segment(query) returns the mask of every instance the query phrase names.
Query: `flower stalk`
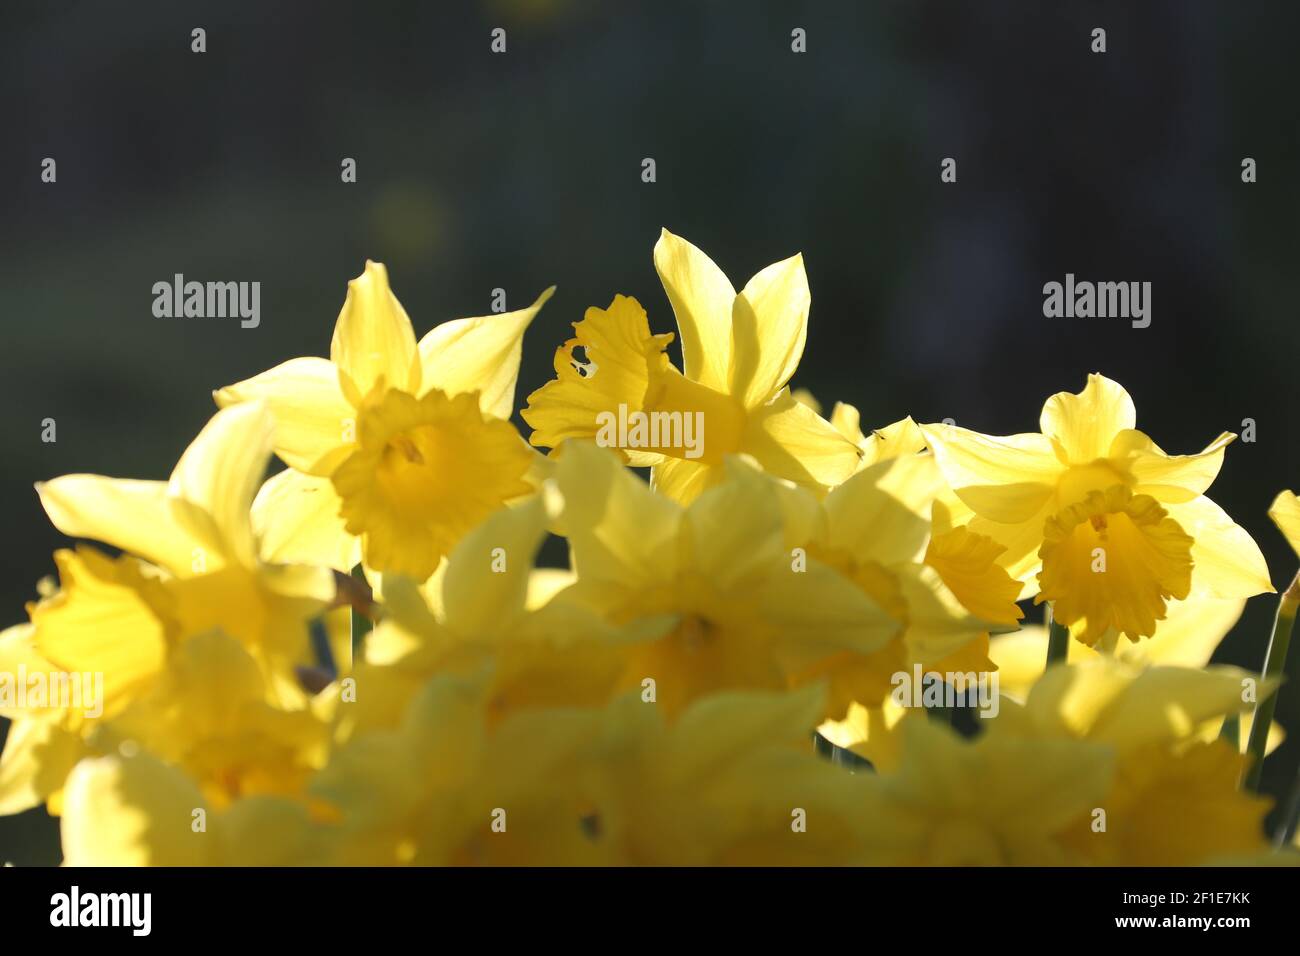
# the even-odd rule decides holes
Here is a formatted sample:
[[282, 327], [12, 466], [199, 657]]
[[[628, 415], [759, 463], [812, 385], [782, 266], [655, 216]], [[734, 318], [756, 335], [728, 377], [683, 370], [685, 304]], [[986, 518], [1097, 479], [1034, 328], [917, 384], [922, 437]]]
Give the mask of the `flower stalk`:
[[[1290, 641], [1297, 610], [1300, 605], [1300, 572], [1281, 596], [1268, 649], [1265, 658], [1263, 677], [1265, 681], [1279, 681], [1283, 678]], [[1248, 761], [1244, 787], [1250, 791], [1257, 791], [1260, 782], [1267, 739], [1280, 691], [1280, 685], [1257, 702], [1247, 747]]]

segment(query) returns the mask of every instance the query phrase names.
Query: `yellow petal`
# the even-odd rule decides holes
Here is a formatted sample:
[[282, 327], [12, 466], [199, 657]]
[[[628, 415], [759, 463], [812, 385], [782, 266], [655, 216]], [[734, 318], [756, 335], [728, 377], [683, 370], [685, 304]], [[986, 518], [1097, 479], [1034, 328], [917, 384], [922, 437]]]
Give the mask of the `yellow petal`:
[[0, 758], [0, 815], [19, 813], [50, 801], [62, 791], [68, 775], [79, 760], [89, 752], [79, 735], [66, 731], [58, 722], [28, 718], [16, 721], [10, 726]]
[[274, 418], [274, 450], [285, 462], [295, 469], [326, 476], [340, 460], [355, 433], [356, 412], [340, 390], [338, 369], [326, 359], [305, 357], [292, 359], [252, 378], [216, 391], [213, 396], [219, 407], [226, 408], [239, 403], [262, 401]]
[[546, 534], [547, 516], [541, 498], [533, 498], [517, 506], [502, 508], [465, 536], [451, 552], [442, 582], [441, 606], [447, 626], [460, 635], [481, 635], [499, 633], [508, 622], [524, 610], [533, 560]]
[[[829, 421], [836, 430], [856, 444], [861, 445], [864, 440], [864, 436], [860, 424], [860, 412], [854, 405], [838, 401], [833, 408]], [[820, 416], [821, 411], [820, 407], [812, 407]]]
[[862, 441], [865, 462], [880, 461], [918, 453], [925, 449], [926, 441], [920, 427], [909, 417], [874, 431]]
[[557, 530], [569, 537], [573, 564], [582, 581], [595, 585], [597, 590], [624, 593], [638, 590], [650, 582], [671, 582], [677, 573], [677, 539], [682, 517], [682, 507], [652, 490], [634, 474], [623, 467], [613, 452], [583, 441], [568, 444], [558, 461], [554, 480], [564, 500]]
[[795, 401], [786, 390], [768, 404], [753, 411], [746, 425], [740, 450], [752, 456], [771, 474], [804, 485], [834, 486], [849, 478], [858, 467], [862, 451], [809, 408]]
[[1097, 373], [1089, 374], [1084, 390], [1077, 394], [1063, 392], [1055, 394], [1045, 402], [1040, 419], [1040, 429], [1043, 435], [1054, 440], [1060, 450], [1062, 464], [1086, 464], [1108, 455], [1113, 439], [1121, 430], [1135, 428], [1136, 414], [1131, 397], [1121, 385]]
[[803, 353], [806, 337], [810, 297], [802, 256], [796, 256], [770, 265], [752, 277], [734, 301], [732, 313], [732, 338], [733, 352], [730, 393], [739, 397], [746, 408], [754, 408], [765, 403], [784, 387], [797, 367]]
[[[178, 575], [190, 573], [199, 551], [209, 541], [196, 538], [191, 529], [202, 526], [203, 517], [195, 507], [168, 494], [166, 482], [126, 480], [86, 474], [62, 476], [35, 486], [51, 523], [67, 536], [99, 541], [139, 556]], [[188, 513], [187, 521], [176, 520], [180, 513]]]
[[1236, 713], [1248, 707], [1243, 701], [1243, 683], [1253, 675], [1233, 667], [1216, 667], [1205, 669], [1157, 666], [1141, 669], [1101, 656], [1096, 661], [1068, 668], [1052, 668], [1031, 692], [1027, 707], [1042, 719], [1057, 720], [1077, 736], [1114, 745], [1122, 751], [1192, 737], [1205, 721], [1225, 714]]
[[942, 478], [930, 457], [913, 456], [883, 461], [863, 469], [832, 490], [824, 502], [828, 523], [827, 541], [830, 547], [849, 554], [859, 563], [873, 561], [887, 565], [918, 559], [924, 552], [930, 529], [928, 517], [930, 501], [942, 486]]
[[1043, 566], [1036, 603], [1052, 600], [1055, 619], [1068, 626], [1081, 625], [1081, 640], [1092, 646], [1112, 627], [1134, 640], [1154, 635], [1157, 621], [1164, 619], [1168, 598], [1186, 599], [1191, 585], [1193, 539], [1150, 496], [1134, 496], [1121, 486], [1114, 486], [1107, 493], [1094, 492], [1081, 504], [1072, 506], [1046, 522], [1042, 556]]
[[1112, 458], [1127, 459], [1127, 467], [1135, 483], [1134, 492], [1150, 495], [1160, 501], [1170, 503], [1186, 502], [1205, 492], [1217, 476], [1223, 462], [1224, 450], [1237, 436], [1224, 432], [1202, 451], [1194, 455], [1168, 456], [1144, 434], [1133, 429], [1119, 433], [1115, 440], [1110, 453]]
[[1027, 433], [1001, 437], [983, 435], [957, 426], [940, 424], [919, 426], [948, 483], [960, 498], [980, 516], [1004, 524], [1018, 524], [1029, 521], [1049, 502], [1063, 468], [1053, 452], [1050, 441], [1044, 435]]
[[1300, 555], [1300, 501], [1294, 493], [1288, 490], [1279, 493], [1274, 500], [1269, 510], [1269, 515], [1295, 551]]
[[662, 496], [678, 504], [687, 505], [694, 501], [702, 492], [722, 481], [725, 475], [724, 466], [677, 458], [666, 458], [652, 468], [651, 487]]
[[361, 561], [361, 540], [348, 533], [340, 513], [342, 502], [329, 478], [308, 475], [287, 468], [266, 481], [255, 498], [251, 510], [253, 528], [260, 541], [260, 553], [263, 561], [278, 564], [320, 565], [348, 573]]
[[555, 290], [551, 287], [543, 292], [530, 307], [507, 313], [449, 321], [435, 327], [420, 340], [418, 348], [422, 367], [421, 388], [438, 388], [451, 396], [472, 390], [479, 392], [480, 409], [486, 414], [503, 419], [509, 418], [514, 410], [514, 395], [522, 351], [522, 338], [530, 324]]
[[736, 293], [728, 279], [707, 255], [691, 244], [664, 229], [654, 249], [655, 265], [675, 314], [682, 343], [685, 376], [719, 391], [727, 391], [732, 361], [732, 316]]
[[800, 387], [792, 390], [792, 396], [800, 403], [806, 405], [819, 415], [822, 414], [822, 407], [821, 403], [812, 392], [808, 389]]
[[1221, 507], [1204, 495], [1189, 502], [1169, 505], [1168, 512], [1193, 538], [1192, 556], [1195, 564], [1193, 583], [1194, 590], [1222, 598], [1245, 598], [1256, 594], [1273, 592], [1267, 565], [1259, 548], [1247, 531], [1235, 523]]
[[61, 830], [65, 866], [192, 866], [207, 863], [213, 840], [208, 833], [192, 831], [193, 810], [208, 809], [201, 793], [180, 770], [167, 766], [144, 753], [129, 759], [110, 757], [87, 759], [78, 764], [68, 780]]
[[381, 379], [387, 386], [418, 393], [421, 377], [420, 357], [410, 319], [390, 288], [386, 269], [383, 265], [368, 260], [363, 274], [349, 282], [346, 300], [337, 321], [331, 345], [331, 360], [340, 371], [340, 385], [349, 401], [356, 406]]
[[260, 403], [246, 403], [218, 411], [185, 451], [172, 473], [168, 488], [171, 494], [191, 503], [211, 517], [224, 557], [245, 567], [253, 567], [257, 560], [249, 517], [253, 498], [262, 481], [270, 458], [273, 423], [270, 415]]

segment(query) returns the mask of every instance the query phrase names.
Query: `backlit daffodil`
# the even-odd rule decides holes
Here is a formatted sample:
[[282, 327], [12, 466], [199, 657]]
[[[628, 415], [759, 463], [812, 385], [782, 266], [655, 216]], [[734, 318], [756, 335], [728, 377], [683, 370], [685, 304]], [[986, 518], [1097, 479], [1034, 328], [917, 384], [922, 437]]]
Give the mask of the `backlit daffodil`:
[[[832, 705], [841, 712], [852, 701], [876, 707], [889, 692], [894, 674], [920, 664], [925, 672], [986, 672], [993, 668], [987, 657], [989, 631], [1014, 629], [1022, 614], [1015, 601], [1020, 587], [996, 562], [1001, 546], [964, 528], [950, 528], [936, 499], [946, 487], [931, 455], [907, 454], [874, 463], [834, 488], [821, 503], [803, 488], [777, 485], [786, 512], [787, 544], [844, 575], [900, 624], [900, 633], [877, 653], [852, 665], [845, 659], [826, 662], [822, 667], [830, 681]], [[932, 525], [932, 508], [940, 519]]]
[[925, 438], [952, 489], [976, 514], [970, 529], [992, 537], [1008, 548], [1002, 559], [1012, 575], [1027, 584], [1038, 575], [1037, 601], [1052, 601], [1055, 618], [1085, 643], [1113, 647], [1120, 633], [1133, 640], [1153, 635], [1170, 599], [1185, 599], [1195, 590], [1230, 600], [1272, 590], [1263, 558], [1252, 538], [1204, 494], [1218, 472], [1231, 434], [1225, 432], [1197, 455], [1169, 456], [1136, 427], [1133, 401], [1119, 384], [1093, 373], [1081, 394], [1057, 393], [1045, 403], [1040, 420], [1041, 432], [995, 438], [950, 425], [922, 425]]
[[345, 737], [362, 730], [396, 726], [409, 699], [426, 681], [439, 674], [470, 676], [485, 672], [486, 713], [494, 721], [513, 711], [551, 705], [603, 705], [612, 695], [632, 645], [662, 636], [676, 621], [670, 616], [637, 620], [625, 628], [613, 625], [595, 611], [573, 603], [529, 602], [530, 583], [538, 574], [532, 562], [545, 537], [548, 517], [540, 496], [518, 506], [501, 509], [459, 542], [441, 569], [418, 589], [409, 579], [384, 579], [385, 618], [364, 641], [364, 660], [355, 673], [364, 690], [356, 702], [340, 711], [340, 731]]
[[[1115, 756], [1115, 774], [1109, 790], [1067, 834], [1067, 842], [1088, 862], [1104, 865], [1179, 866], [1205, 864], [1237, 856], [1261, 856], [1269, 850], [1261, 823], [1272, 802], [1238, 788], [1245, 757], [1222, 740], [1206, 739], [1200, 730], [1250, 706], [1243, 689], [1259, 681], [1253, 674], [1232, 667], [1190, 668], [1166, 666], [1137, 667], [1112, 657], [1102, 656], [1082, 664], [1052, 666], [1034, 685], [1023, 708], [1008, 701], [990, 731], [990, 736], [1034, 740], [1077, 740], [1106, 746]], [[1259, 695], [1271, 693], [1270, 682], [1260, 682]]]
[[[858, 665], [883, 648], [900, 628], [898, 622], [851, 580], [812, 557], [801, 563], [786, 545], [782, 511], [773, 481], [738, 459], [728, 462], [726, 480], [703, 493], [687, 508], [656, 493], [620, 464], [614, 452], [574, 441], [561, 456], [554, 479], [563, 498], [561, 529], [569, 540], [576, 582], [552, 600], [592, 606], [617, 624], [664, 614], [678, 615], [679, 625], [663, 638], [628, 646], [620, 686], [639, 690], [652, 680], [658, 706], [673, 716], [702, 694], [721, 689], [779, 689], [810, 683]], [[833, 702], [827, 716], [839, 717], [845, 702]]]
[[767, 472], [819, 490], [840, 483], [856, 470], [860, 451], [806, 405], [793, 398], [786, 385], [801, 359], [805, 343], [810, 297], [801, 255], [770, 265], [753, 277], [739, 294], [714, 262], [690, 243], [664, 230], [655, 248], [655, 265], [677, 318], [685, 368], [680, 373], [664, 354], [673, 334], [651, 335], [644, 308], [634, 299], [617, 295], [608, 309], [590, 308], [570, 339], [555, 354], [556, 379], [530, 395], [523, 417], [535, 430], [530, 440], [537, 446], [557, 448], [570, 437], [594, 439], [603, 446], [620, 448], [633, 466], [653, 465], [653, 486], [683, 504], [723, 479], [725, 456], [736, 453], [749, 454]]
[[425, 579], [461, 536], [503, 503], [536, 490], [538, 459], [509, 424], [524, 332], [553, 290], [547, 290], [529, 308], [504, 314], [454, 320], [435, 327], [417, 343], [410, 319], [389, 287], [386, 269], [369, 261], [363, 274], [351, 282], [332, 337], [330, 360], [299, 357], [214, 394], [222, 407], [253, 400], [265, 401], [275, 420], [274, 449], [292, 469], [269, 480], [258, 496], [254, 513], [273, 559], [317, 563], [348, 571], [361, 558], [372, 570]]
[[[68, 536], [101, 541], [150, 562], [162, 571], [152, 574], [128, 557], [112, 562], [88, 552], [59, 561], [65, 590], [33, 607], [36, 645], [40, 652], [64, 670], [104, 672], [109, 705], [132, 687], [147, 683], [161, 668], [168, 652], [167, 625], [159, 622], [175, 619], [171, 633], [194, 634], [218, 628], [242, 642], [267, 676], [272, 693], [291, 701], [301, 697], [294, 667], [312, 659], [306, 622], [335, 597], [333, 576], [327, 569], [268, 562], [250, 522], [250, 504], [270, 458], [272, 422], [260, 402], [218, 412], [184, 453], [167, 482], [124, 480], [86, 474], [61, 476], [36, 487], [53, 525]], [[84, 626], [90, 617], [99, 621], [93, 631]]]

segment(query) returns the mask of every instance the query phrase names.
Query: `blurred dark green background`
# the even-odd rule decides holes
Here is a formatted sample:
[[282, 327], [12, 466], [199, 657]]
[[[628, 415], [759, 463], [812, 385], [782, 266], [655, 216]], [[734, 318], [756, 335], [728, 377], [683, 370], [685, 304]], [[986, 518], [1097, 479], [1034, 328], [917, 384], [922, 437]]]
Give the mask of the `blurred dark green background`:
[[[1281, 587], [1297, 563], [1264, 514], [1276, 490], [1298, 486], [1295, 370], [1300, 359], [1300, 276], [1295, 3], [1116, 3], [756, 2], [216, 3], [5, 2], [0, 8], [0, 269], [4, 547], [0, 555], [3, 624], [16, 623], [60, 540], [40, 511], [31, 482], [74, 471], [161, 479], [213, 410], [209, 391], [299, 354], [325, 355], [346, 284], [368, 257], [384, 261], [419, 334], [446, 318], [488, 312], [494, 287], [517, 309], [552, 282], [560, 288], [526, 338], [520, 399], [550, 376], [550, 355], [585, 309], [620, 292], [640, 297], [657, 332], [674, 326], [650, 256], [661, 225], [687, 237], [713, 256], [738, 286], [765, 264], [802, 250], [814, 295], [808, 344], [795, 384], [860, 406], [865, 424], [948, 418], [989, 433], [1035, 430], [1041, 400], [1102, 370], [1131, 389], [1142, 426], [1169, 452], [1188, 452], [1253, 417], [1259, 441], [1234, 445], [1211, 494], [1257, 537]], [[1152, 281], [1153, 325], [1138, 331], [1121, 320], [1043, 319], [1041, 286], [1069, 272], [1083, 279]], [[235, 320], [155, 319], [150, 287], [178, 272], [195, 279], [262, 282], [262, 326], [243, 330]], [[0, 860], [53, 862], [57, 827], [41, 810], [0, 821]], [[1257, 598], [1219, 655], [1223, 661], [1259, 668], [1275, 601]], [[1279, 711], [1295, 737], [1267, 765], [1266, 789], [1283, 792], [1300, 762], [1300, 692], [1288, 692]], [[958, 183], [939, 182], [942, 158], [958, 159]], [[1258, 160], [1259, 183], [1240, 182], [1242, 157]], [[1090, 30], [1108, 30], [1108, 53], [1090, 53]], [[489, 52], [492, 28], [507, 29], [508, 53]], [[57, 159], [58, 184], [40, 182], [42, 158]], [[342, 158], [357, 159], [358, 183], [340, 183]], [[207, 29], [207, 53], [190, 53], [192, 28]], [[57, 444], [41, 443], [41, 419], [57, 419]], [[807, 30], [808, 53], [790, 52], [792, 28]], [[641, 182], [642, 158], [656, 159], [658, 182]]]

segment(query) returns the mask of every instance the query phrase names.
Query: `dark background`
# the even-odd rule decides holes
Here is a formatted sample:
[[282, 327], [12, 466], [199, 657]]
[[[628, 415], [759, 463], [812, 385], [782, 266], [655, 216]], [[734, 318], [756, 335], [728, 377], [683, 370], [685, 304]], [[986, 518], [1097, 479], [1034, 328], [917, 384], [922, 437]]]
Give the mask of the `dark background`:
[[[5, 2], [0, 9], [0, 388], [4, 548], [0, 549], [0, 623], [17, 623], [61, 540], [41, 513], [31, 482], [72, 471], [161, 479], [214, 410], [209, 392], [299, 354], [325, 355], [346, 284], [370, 257], [384, 262], [419, 335], [446, 318], [487, 313], [494, 287], [517, 309], [553, 282], [560, 289], [527, 335], [518, 401], [551, 377], [551, 354], [586, 308], [631, 293], [646, 305], [655, 332], [675, 327], [650, 256], [661, 225], [699, 244], [739, 286], [761, 266], [802, 250], [814, 295], [808, 347], [793, 384], [860, 406], [865, 426], [948, 417], [990, 434], [1035, 430], [1042, 399], [1102, 370], [1132, 391], [1142, 427], [1169, 452], [1189, 452], [1253, 417], [1259, 440], [1233, 445], [1211, 495], [1257, 538], [1281, 588], [1297, 562], [1264, 513], [1278, 489], [1298, 486], [1295, 369], [1300, 361], [1296, 45], [1299, 3], [586, 2], [386, 3]], [[1082, 279], [1153, 282], [1153, 325], [1140, 330], [1119, 319], [1044, 319], [1041, 286], [1069, 272]], [[243, 330], [236, 319], [155, 319], [151, 286], [179, 272], [198, 280], [261, 281], [262, 326]], [[0, 822], [0, 861], [54, 861], [55, 824], [40, 810]], [[1256, 598], [1216, 659], [1259, 669], [1276, 599]], [[1285, 793], [1300, 757], [1296, 739], [1266, 766], [1266, 790]], [[1300, 693], [1283, 693], [1279, 715], [1300, 741]], [[940, 183], [942, 158], [958, 159], [958, 183]], [[508, 53], [490, 53], [490, 30], [507, 29]], [[1090, 53], [1091, 29], [1107, 29], [1108, 53]], [[40, 182], [42, 158], [57, 159], [58, 184]], [[342, 158], [357, 159], [358, 183], [340, 183]], [[1258, 160], [1258, 183], [1240, 182], [1244, 156]], [[191, 28], [207, 29], [207, 53], [191, 53]], [[792, 28], [807, 30], [808, 53], [791, 53]], [[41, 443], [43, 418], [57, 419], [57, 444]], [[641, 182], [642, 158], [656, 159], [658, 182]]]

